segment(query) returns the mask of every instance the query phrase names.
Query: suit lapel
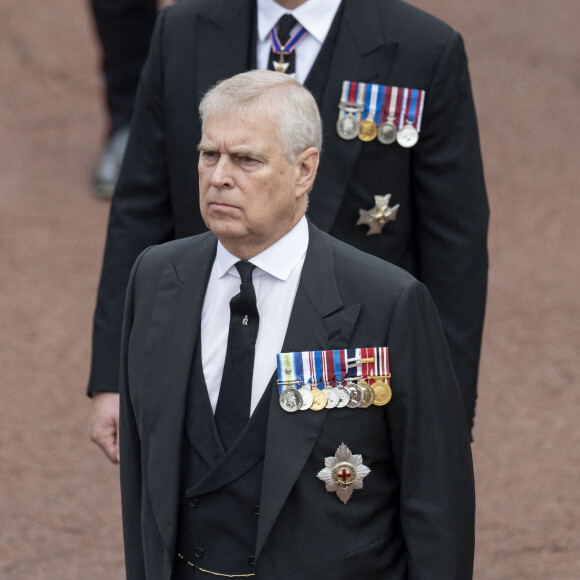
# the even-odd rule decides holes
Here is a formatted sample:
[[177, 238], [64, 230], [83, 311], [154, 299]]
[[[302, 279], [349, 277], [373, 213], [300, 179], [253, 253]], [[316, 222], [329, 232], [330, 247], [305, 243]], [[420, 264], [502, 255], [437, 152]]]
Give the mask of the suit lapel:
[[181, 261], [167, 263], [160, 280], [147, 340], [144, 375], [148, 389], [143, 401], [147, 408], [147, 424], [143, 430], [149, 440], [142, 447], [148, 448], [147, 477], [153, 510], [161, 534], [168, 548], [173, 549], [177, 527], [182, 447], [186, 404], [192, 360], [200, 323], [203, 300], [215, 253], [216, 241], [212, 235], [207, 234], [202, 237], [199, 250], [188, 251], [187, 246], [181, 255]]
[[[358, 317], [359, 305], [345, 307], [340, 296], [334, 269], [334, 255], [330, 239], [310, 224], [310, 237], [308, 249], [282, 352], [342, 348], [348, 344]], [[274, 382], [272, 388], [276, 391], [271, 398], [266, 444], [260, 513], [258, 525], [256, 554], [260, 553], [268, 535], [286, 499], [312, 451], [327, 414], [326, 409], [319, 412], [308, 411], [289, 414], [283, 411], [279, 405], [276, 386]]]
[[396, 55], [398, 44], [385, 39], [377, 4], [377, 0], [343, 0], [344, 5], [342, 18], [326, 86], [320, 105], [321, 114], [325, 133], [325, 147], [316, 181], [310, 198], [309, 215], [322, 230], [329, 231], [333, 224], [364, 143], [358, 139], [347, 141], [340, 138], [335, 129], [343, 80], [372, 83], [387, 84], [388, 75]]

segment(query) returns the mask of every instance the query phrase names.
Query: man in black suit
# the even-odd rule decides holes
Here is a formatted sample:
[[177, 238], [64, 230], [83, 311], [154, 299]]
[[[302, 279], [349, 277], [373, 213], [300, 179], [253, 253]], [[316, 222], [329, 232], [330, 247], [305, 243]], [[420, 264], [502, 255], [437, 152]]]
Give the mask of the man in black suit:
[[[196, 145], [201, 135], [200, 123], [192, 114], [205, 91], [221, 79], [251, 68], [267, 68], [280, 59], [270, 56], [270, 27], [287, 11], [298, 21], [291, 33], [295, 38], [301, 25], [309, 32], [295, 48], [295, 75], [317, 98], [325, 128], [325, 149], [307, 216], [321, 229], [358, 248], [403, 267], [428, 286], [435, 302], [447, 337], [470, 428], [473, 424], [477, 376], [486, 291], [488, 210], [476, 122], [465, 53], [460, 35], [442, 22], [398, 0], [184, 0], [161, 12], [153, 37], [150, 55], [143, 73], [126, 159], [112, 204], [106, 248], [94, 324], [92, 365], [89, 391], [94, 397], [93, 438], [114, 462], [117, 458], [117, 385], [123, 294], [134, 259], [149, 245], [202, 232], [206, 229], [197, 205]], [[356, 96], [342, 95], [346, 80], [356, 94], [358, 86], [396, 88], [424, 91], [423, 111], [413, 119], [421, 124], [418, 142], [412, 147], [367, 140], [342, 138], [335, 128], [340, 115], [359, 115]], [[390, 221], [382, 226], [378, 235], [367, 236], [368, 226], [357, 224], [361, 212], [373, 209], [376, 196], [390, 196]], [[396, 117], [404, 125], [410, 119]]]
[[[252, 70], [222, 82], [205, 96], [200, 107], [203, 127], [199, 150], [199, 205], [209, 232], [146, 249], [138, 258], [130, 278], [123, 331], [120, 432], [123, 517], [127, 579], [184, 580], [212, 575], [303, 580], [323, 578], [468, 579], [472, 577], [474, 538], [474, 486], [468, 430], [444, 335], [428, 290], [407, 272], [328, 236], [307, 220], [305, 213], [319, 163], [321, 123], [314, 98], [297, 81], [274, 72]], [[281, 356], [276, 375], [276, 353], [299, 353], [314, 357], [314, 370]], [[379, 352], [384, 370], [364, 370], [367, 363], [377, 364]], [[317, 353], [329, 353], [336, 366], [326, 366]], [[362, 381], [343, 388], [343, 376]], [[378, 396], [390, 383], [392, 398]]]

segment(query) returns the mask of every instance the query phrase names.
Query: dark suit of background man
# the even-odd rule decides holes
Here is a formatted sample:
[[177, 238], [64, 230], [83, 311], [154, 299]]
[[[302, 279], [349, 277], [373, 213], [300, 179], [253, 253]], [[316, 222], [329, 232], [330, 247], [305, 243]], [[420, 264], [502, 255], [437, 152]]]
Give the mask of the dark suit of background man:
[[109, 126], [105, 145], [93, 173], [93, 184], [96, 196], [107, 199], [112, 196], [127, 142], [134, 100], [141, 71], [146, 59], [157, 14], [158, 0], [91, 0], [91, 4], [95, 26], [102, 53], [102, 71], [105, 83], [106, 106], [109, 118]]
[[[425, 284], [431, 292], [445, 330], [469, 425], [473, 425], [478, 367], [486, 292], [488, 211], [476, 122], [465, 53], [460, 35], [444, 23], [399, 0], [183, 0], [161, 12], [153, 37], [151, 50], [138, 93], [130, 143], [112, 205], [103, 268], [94, 322], [93, 355], [89, 393], [102, 392], [94, 401], [93, 437], [114, 461], [116, 457], [117, 396], [106, 393], [117, 390], [123, 298], [131, 266], [138, 255], [146, 246], [202, 232], [206, 230], [197, 205], [196, 146], [202, 130], [193, 112], [205, 91], [219, 80], [248, 69], [267, 67], [269, 46], [268, 30], [288, 8], [311, 33], [296, 47], [296, 78], [312, 91], [319, 104], [324, 125], [324, 154], [308, 212], [312, 222], [337, 238], [406, 269]], [[335, 128], [344, 80], [426, 90], [426, 96], [419, 142], [412, 148], [339, 138]], [[396, 220], [385, 225], [380, 235], [367, 236], [367, 227], [356, 226], [360, 209], [371, 209], [375, 195], [391, 194], [391, 206], [399, 204]]]
[[[318, 166], [322, 130], [315, 99], [296, 80], [272, 71], [252, 71], [228, 79], [209, 92], [200, 105], [203, 129], [199, 148], [199, 205], [209, 232], [149, 248], [138, 257], [129, 282], [123, 334], [120, 430], [122, 503], [127, 578], [165, 580], [208, 578], [212, 575], [255, 576], [262, 580], [376, 579], [469, 580], [472, 576], [474, 540], [474, 486], [468, 430], [444, 335], [427, 288], [405, 271], [330, 237], [308, 222], [304, 215]], [[392, 398], [388, 405], [286, 412], [279, 403], [275, 353], [354, 348], [385, 345], [389, 350]], [[347, 463], [360, 455], [359, 475], [364, 485], [342, 501], [317, 476], [344, 443]]]

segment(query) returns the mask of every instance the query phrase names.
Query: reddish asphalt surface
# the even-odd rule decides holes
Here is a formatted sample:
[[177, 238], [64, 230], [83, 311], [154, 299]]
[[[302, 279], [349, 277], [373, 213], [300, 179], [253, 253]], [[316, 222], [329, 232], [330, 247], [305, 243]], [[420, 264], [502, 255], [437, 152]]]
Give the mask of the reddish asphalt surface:
[[[463, 33], [469, 56], [480, 127], [492, 216], [490, 238], [491, 268], [474, 446], [478, 502], [476, 580], [578, 580], [580, 576], [580, 339], [580, 267], [578, 257], [580, 234], [580, 113], [580, 5], [577, 0], [489, 0], [480, 3], [461, 0], [414, 0], [416, 4], [441, 17]], [[124, 578], [118, 471], [88, 439], [90, 404], [84, 393], [89, 369], [91, 325], [109, 206], [91, 197], [88, 180], [105, 128], [98, 68], [99, 58], [86, 2], [59, 0], [0, 0], [0, 578], [6, 580], [119, 579]]]

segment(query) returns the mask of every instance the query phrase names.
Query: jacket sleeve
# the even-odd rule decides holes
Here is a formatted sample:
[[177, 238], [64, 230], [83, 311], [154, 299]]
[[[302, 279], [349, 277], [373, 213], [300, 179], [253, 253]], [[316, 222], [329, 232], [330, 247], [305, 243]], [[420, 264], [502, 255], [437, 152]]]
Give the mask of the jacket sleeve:
[[144, 248], [173, 239], [174, 226], [168, 179], [163, 88], [163, 67], [162, 60], [165, 11], [161, 11], [156, 23], [149, 56], [144, 68], [137, 93], [128, 146], [116, 189], [112, 201], [102, 270], [94, 318], [92, 363], [88, 392], [105, 391], [118, 392], [119, 358], [124, 300], [124, 293], [133, 263]]
[[143, 252], [136, 262], [130, 277], [128, 285], [122, 335], [122, 343], [120, 377], [120, 418], [119, 429], [122, 514], [126, 575], [127, 579], [141, 580], [146, 577], [145, 570], [141, 523], [142, 519], [142, 452], [141, 439], [135, 412], [131, 398], [129, 362], [129, 347], [133, 325], [135, 304], [134, 299], [135, 277], [142, 256], [147, 252]]
[[420, 282], [413, 282], [404, 289], [398, 299], [389, 329], [389, 353], [393, 399], [385, 408], [393, 455], [400, 480], [400, 509], [401, 527], [408, 554], [408, 580], [470, 580], [472, 576], [474, 552], [475, 502], [473, 470], [468, 430], [444, 335], [432, 300], [426, 288]]
[[477, 379], [486, 296], [488, 259], [487, 250], [487, 234], [489, 211], [483, 173], [478, 131], [466, 56], [461, 36], [453, 30], [440, 58], [427, 93], [420, 141], [412, 151], [413, 157], [412, 187], [414, 194], [420, 262], [419, 278], [429, 288], [445, 330], [469, 426], [472, 427], [475, 410]]

